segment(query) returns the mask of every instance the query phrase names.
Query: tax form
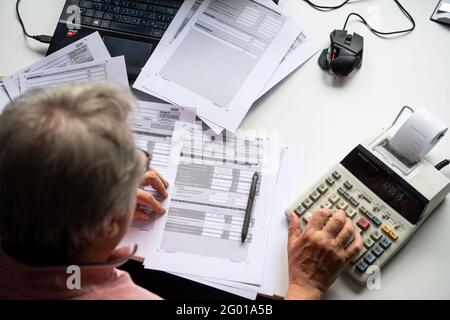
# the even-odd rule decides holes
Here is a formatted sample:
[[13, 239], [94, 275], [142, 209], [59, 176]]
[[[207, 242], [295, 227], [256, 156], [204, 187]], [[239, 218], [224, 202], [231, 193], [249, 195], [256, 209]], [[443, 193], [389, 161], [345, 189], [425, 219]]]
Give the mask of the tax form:
[[[138, 101], [136, 108], [130, 114], [128, 118], [128, 125], [133, 134], [135, 144], [139, 148], [147, 151], [152, 156], [151, 165], [168, 180], [170, 186], [173, 185], [173, 181], [176, 173], [170, 169], [170, 151], [172, 147], [172, 140], [175, 124], [177, 121], [193, 124], [196, 116], [196, 109], [191, 107], [183, 107], [160, 103]], [[137, 256], [143, 257], [153, 241], [153, 224], [158, 215], [150, 213], [148, 221], [144, 220], [135, 220], [121, 244], [138, 244]], [[160, 199], [155, 190], [150, 187], [146, 187], [145, 190], [151, 193], [161, 201], [163, 207], [168, 209], [169, 199]], [[169, 186], [169, 195], [171, 190]]]
[[[270, 226], [270, 231], [267, 235], [268, 241], [265, 263], [264, 268], [263, 280], [261, 285], [255, 285], [239, 282], [201, 277], [193, 277], [185, 275], [179, 275], [190, 279], [223, 290], [251, 299], [255, 299], [257, 293], [263, 294], [271, 296], [278, 292], [276, 288], [279, 283], [288, 283], [287, 275], [286, 254], [286, 250], [287, 246], [286, 239], [288, 223], [284, 214], [285, 209], [296, 195], [295, 192], [301, 177], [303, 153], [302, 149], [286, 145], [282, 147], [282, 153], [280, 159], [280, 169], [278, 175], [274, 205], [272, 212]], [[255, 297], [252, 298], [250, 292], [255, 292]], [[233, 291], [233, 289], [238, 289], [244, 291]]]
[[[318, 51], [318, 45], [308, 36], [303, 28], [293, 44], [261, 92], [258, 98], [266, 93], [282, 80], [302, 65]], [[165, 46], [170, 43], [179, 36], [181, 32], [200, 7], [204, 0], [196, 0], [181, 24], [177, 21], [174, 21], [170, 28], [164, 35], [160, 42], [160, 46]], [[145, 90], [142, 85], [147, 81], [149, 81], [145, 69], [133, 86], [136, 88], [140, 88], [140, 90]], [[213, 123], [201, 116], [198, 117], [207, 124], [215, 133], [219, 134], [224, 128]], [[275, 11], [281, 13], [281, 9], [271, 0], [266, 0], [262, 2]], [[152, 95], [158, 96], [158, 93], [146, 91]], [[162, 99], [174, 103], [168, 99], [160, 97]], [[179, 18], [180, 22], [183, 18]], [[296, 22], [300, 25], [299, 21]]]
[[[199, 126], [184, 126], [185, 130], [178, 129], [174, 140], [181, 145], [179, 162], [168, 212], [155, 223], [155, 229], [159, 234], [156, 247], [146, 256], [145, 267], [170, 272], [257, 284], [261, 284], [263, 273], [269, 225], [278, 170], [280, 150], [279, 146], [271, 145], [268, 138], [244, 135], [217, 135]], [[261, 177], [251, 221], [248, 238], [243, 244], [241, 240], [241, 232], [252, 176], [255, 171], [259, 172]]]
[[128, 88], [128, 81], [124, 56], [120, 56], [118, 57], [110, 58], [63, 67], [29, 72], [20, 74], [19, 79], [21, 94], [33, 88], [40, 87], [52, 88], [52, 87], [74, 82], [100, 82], [115, 83]]
[[4, 78], [4, 84], [11, 98], [13, 99], [20, 95], [22, 92], [19, 81], [20, 75], [25, 73], [69, 66], [101, 59], [106, 59], [111, 57], [97, 31], [71, 44], [33, 64], [11, 75]]
[[[243, 118], [301, 31], [301, 27], [291, 19], [277, 12], [260, 2], [247, 0], [205, 0], [176, 38], [168, 44], [161, 42], [144, 68], [134, 87], [150, 94], [157, 93], [157, 96], [176, 104], [197, 105], [199, 116], [234, 133]], [[173, 36], [189, 14], [195, 0], [189, 0], [180, 8], [181, 14], [177, 16], [170, 26], [176, 30], [168, 33]]]
[[8, 94], [5, 87], [3, 83], [4, 82], [0, 80], [0, 114], [1, 114], [4, 108], [10, 101]]

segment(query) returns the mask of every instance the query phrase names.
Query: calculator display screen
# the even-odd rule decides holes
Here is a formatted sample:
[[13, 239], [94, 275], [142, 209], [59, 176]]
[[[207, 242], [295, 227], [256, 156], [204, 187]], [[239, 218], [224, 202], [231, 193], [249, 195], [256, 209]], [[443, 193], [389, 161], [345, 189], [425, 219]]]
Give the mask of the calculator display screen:
[[397, 174], [363, 147], [359, 145], [342, 160], [341, 164], [380, 198], [386, 203], [410, 222], [416, 224], [425, 208], [428, 203], [427, 199]]

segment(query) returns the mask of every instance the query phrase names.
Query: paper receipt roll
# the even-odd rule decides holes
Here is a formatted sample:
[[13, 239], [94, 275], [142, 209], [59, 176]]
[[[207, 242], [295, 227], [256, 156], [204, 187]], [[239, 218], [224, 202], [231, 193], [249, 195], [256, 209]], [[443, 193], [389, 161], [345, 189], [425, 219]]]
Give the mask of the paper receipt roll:
[[446, 124], [424, 109], [418, 109], [408, 118], [391, 139], [390, 146], [407, 159], [412, 162], [417, 162], [432, 149], [445, 134], [448, 128]]

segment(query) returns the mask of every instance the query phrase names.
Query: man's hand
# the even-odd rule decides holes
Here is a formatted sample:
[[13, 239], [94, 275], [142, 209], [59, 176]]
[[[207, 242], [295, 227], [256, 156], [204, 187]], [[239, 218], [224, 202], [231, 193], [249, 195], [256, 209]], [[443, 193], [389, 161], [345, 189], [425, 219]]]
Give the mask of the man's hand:
[[[340, 210], [333, 214], [332, 210], [322, 209], [315, 212], [310, 221], [302, 232], [300, 227], [299, 220], [296, 214], [291, 212], [289, 229], [288, 242], [289, 286], [285, 299], [322, 299], [327, 289], [331, 286], [353, 256], [361, 250], [363, 243], [360, 234], [354, 231], [353, 224], [351, 220], [347, 218], [344, 212]], [[353, 236], [353, 240], [349, 245], [348, 243]]]
[[[146, 172], [144, 174], [141, 186], [151, 186], [162, 198], [166, 198], [168, 195], [166, 190], [170, 184], [153, 168], [155, 167], [150, 166], [150, 169]], [[160, 202], [150, 193], [138, 187], [137, 194], [137, 203], [142, 206], [146, 207], [157, 213], [163, 214], [165, 211]], [[135, 218], [139, 219], [148, 220], [149, 218], [147, 214], [141, 210], [137, 209], [135, 213]]]

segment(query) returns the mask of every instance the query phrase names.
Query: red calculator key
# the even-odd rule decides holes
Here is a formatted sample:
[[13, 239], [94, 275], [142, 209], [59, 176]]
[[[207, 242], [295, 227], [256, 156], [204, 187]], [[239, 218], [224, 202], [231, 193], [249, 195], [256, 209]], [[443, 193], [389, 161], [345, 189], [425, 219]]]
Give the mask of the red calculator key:
[[369, 228], [370, 224], [370, 223], [366, 218], [362, 217], [356, 222], [356, 225], [360, 228], [365, 231], [366, 230]]

